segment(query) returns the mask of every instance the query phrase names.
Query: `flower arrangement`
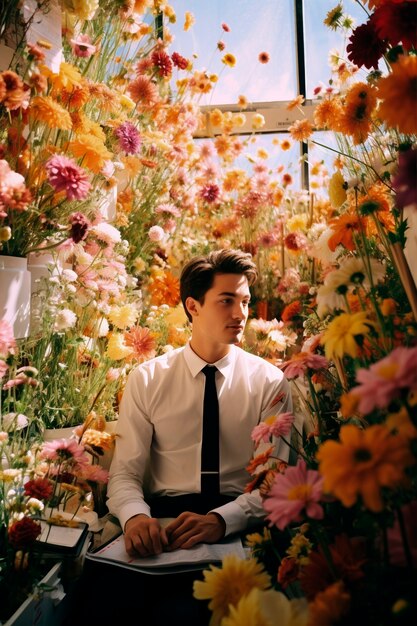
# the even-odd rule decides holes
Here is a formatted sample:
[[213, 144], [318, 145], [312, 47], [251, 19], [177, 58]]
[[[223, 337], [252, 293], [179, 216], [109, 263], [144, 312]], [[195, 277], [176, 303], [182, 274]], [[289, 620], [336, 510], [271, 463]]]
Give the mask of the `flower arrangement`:
[[[298, 455], [298, 464], [289, 466], [273, 456], [277, 435], [287, 439], [277, 423], [263, 424], [252, 432], [256, 452], [248, 468], [251, 478], [247, 490], [259, 489], [267, 516], [267, 528], [246, 538], [252, 555], [249, 564], [231, 559], [205, 572], [204, 581], [195, 581], [194, 596], [209, 601], [213, 624], [236, 626], [250, 615], [250, 623], [327, 624], [377, 623], [381, 624], [408, 623], [416, 616], [415, 595], [417, 552], [413, 519], [416, 512], [417, 366], [417, 298], [410, 257], [407, 217], [416, 211], [415, 135], [417, 130], [415, 87], [416, 5], [411, 2], [362, 2], [368, 20], [355, 28], [340, 3], [326, 16], [325, 23], [332, 29], [350, 27], [346, 52], [331, 54], [333, 76], [327, 88], [318, 87], [314, 125], [301, 118], [290, 130], [294, 140], [315, 142], [313, 129], [330, 129], [336, 138], [335, 171], [328, 180], [328, 195], [317, 205], [310, 200], [304, 221], [297, 215], [293, 230], [284, 237], [284, 271], [276, 271], [273, 284], [282, 320], [254, 320], [252, 345], [265, 353], [265, 339], [278, 325], [297, 334], [294, 350], [273, 356], [293, 385], [296, 410], [304, 413], [304, 431], [287, 441]], [[228, 586], [227, 581], [239, 577], [241, 585]]]

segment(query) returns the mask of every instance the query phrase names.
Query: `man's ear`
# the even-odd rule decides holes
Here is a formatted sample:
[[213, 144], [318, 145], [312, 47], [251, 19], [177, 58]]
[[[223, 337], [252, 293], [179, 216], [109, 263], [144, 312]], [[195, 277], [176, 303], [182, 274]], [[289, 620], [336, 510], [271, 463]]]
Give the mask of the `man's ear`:
[[197, 316], [198, 314], [198, 305], [199, 305], [198, 301], [191, 297], [187, 297], [185, 301], [185, 304], [188, 311], [192, 317]]

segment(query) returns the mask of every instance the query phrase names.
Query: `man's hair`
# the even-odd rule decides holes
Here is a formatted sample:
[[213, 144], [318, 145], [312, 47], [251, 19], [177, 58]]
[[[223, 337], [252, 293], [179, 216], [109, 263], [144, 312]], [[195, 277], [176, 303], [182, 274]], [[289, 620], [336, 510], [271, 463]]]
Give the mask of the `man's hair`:
[[192, 317], [186, 307], [185, 302], [188, 297], [191, 297], [203, 304], [206, 292], [212, 287], [214, 280], [216, 274], [240, 274], [245, 275], [250, 286], [254, 284], [257, 279], [257, 268], [250, 254], [239, 250], [226, 249], [209, 252], [207, 255], [197, 256], [193, 258], [183, 267], [180, 279], [180, 293], [183, 306], [188, 319], [192, 322]]

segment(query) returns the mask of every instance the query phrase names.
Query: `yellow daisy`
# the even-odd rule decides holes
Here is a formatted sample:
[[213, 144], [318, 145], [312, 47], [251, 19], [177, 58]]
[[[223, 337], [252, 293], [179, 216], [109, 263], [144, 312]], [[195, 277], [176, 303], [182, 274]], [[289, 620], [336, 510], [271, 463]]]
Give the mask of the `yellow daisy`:
[[329, 182], [329, 186], [328, 190], [330, 202], [334, 208], [338, 208], [342, 206], [347, 199], [347, 195], [344, 178], [339, 170], [334, 173]]
[[138, 317], [139, 313], [133, 304], [128, 304], [121, 306], [113, 306], [109, 312], [108, 317], [111, 323], [119, 329], [125, 329], [130, 327], [134, 325]]
[[224, 557], [221, 569], [212, 565], [209, 570], [204, 571], [204, 581], [194, 581], [194, 597], [203, 600], [210, 600], [208, 607], [213, 613], [209, 626], [218, 626], [223, 618], [229, 614], [230, 605], [236, 606], [241, 598], [246, 595], [254, 588], [263, 590], [268, 588], [272, 585], [269, 576], [263, 569], [262, 565], [253, 559], [242, 560], [235, 555], [231, 554]]
[[231, 53], [226, 53], [222, 58], [222, 63], [230, 67], [234, 67], [236, 64], [236, 57]]
[[358, 356], [360, 351], [359, 340], [370, 333], [374, 323], [367, 318], [367, 312], [362, 311], [354, 314], [343, 313], [334, 318], [328, 326], [321, 339], [321, 343], [325, 348], [325, 354], [328, 359], [341, 358], [346, 354], [354, 358]]

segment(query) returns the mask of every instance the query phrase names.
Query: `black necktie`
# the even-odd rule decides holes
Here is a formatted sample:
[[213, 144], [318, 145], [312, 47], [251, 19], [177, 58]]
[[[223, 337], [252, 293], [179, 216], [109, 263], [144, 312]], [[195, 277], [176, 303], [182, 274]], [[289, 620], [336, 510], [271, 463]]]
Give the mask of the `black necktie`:
[[202, 371], [206, 377], [203, 407], [203, 424], [202, 445], [201, 468], [201, 493], [207, 495], [215, 495], [220, 493], [219, 476], [219, 407], [215, 379], [215, 375], [217, 368], [213, 366], [206, 365]]

